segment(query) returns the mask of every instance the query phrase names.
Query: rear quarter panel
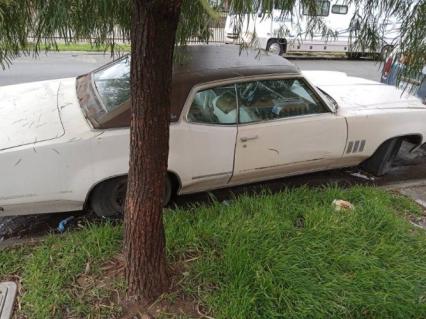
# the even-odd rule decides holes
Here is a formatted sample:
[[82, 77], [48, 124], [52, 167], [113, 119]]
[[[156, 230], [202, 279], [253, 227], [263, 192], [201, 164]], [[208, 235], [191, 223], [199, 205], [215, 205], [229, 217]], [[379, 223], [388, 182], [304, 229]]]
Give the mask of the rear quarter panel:
[[[352, 159], [354, 165], [358, 164], [373, 155], [380, 145], [391, 138], [410, 135], [418, 135], [422, 137], [422, 143], [425, 143], [426, 129], [426, 109], [400, 109], [363, 110], [362, 110], [346, 115], [348, 126], [348, 139], [343, 157], [347, 159]], [[361, 152], [360, 146], [363, 140], [366, 142]], [[358, 141], [358, 151], [354, 152], [354, 146]]]

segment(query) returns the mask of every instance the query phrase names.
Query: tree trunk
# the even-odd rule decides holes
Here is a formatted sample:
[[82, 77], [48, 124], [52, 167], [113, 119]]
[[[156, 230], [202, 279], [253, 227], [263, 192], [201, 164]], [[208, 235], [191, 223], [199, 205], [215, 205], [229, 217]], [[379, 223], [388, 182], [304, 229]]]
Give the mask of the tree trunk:
[[125, 227], [125, 239], [124, 248], [126, 260], [126, 277], [128, 284], [128, 298], [134, 301], [152, 301], [168, 289], [169, 285], [165, 251], [165, 238], [162, 214], [168, 156], [171, 81], [175, 36], [180, 14], [181, 0], [133, 0], [133, 10], [131, 36], [131, 93], [132, 99], [131, 108], [132, 114], [130, 132], [130, 163], [124, 221]]

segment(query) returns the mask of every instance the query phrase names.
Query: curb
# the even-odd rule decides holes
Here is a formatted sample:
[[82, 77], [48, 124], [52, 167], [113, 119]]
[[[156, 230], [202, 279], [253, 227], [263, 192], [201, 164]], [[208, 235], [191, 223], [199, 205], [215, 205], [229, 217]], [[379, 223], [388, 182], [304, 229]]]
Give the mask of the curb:
[[426, 186], [426, 180], [422, 179], [423, 180], [419, 180], [400, 182], [394, 183], [382, 186], [377, 186], [380, 188], [387, 190], [395, 190], [407, 188], [423, 187]]

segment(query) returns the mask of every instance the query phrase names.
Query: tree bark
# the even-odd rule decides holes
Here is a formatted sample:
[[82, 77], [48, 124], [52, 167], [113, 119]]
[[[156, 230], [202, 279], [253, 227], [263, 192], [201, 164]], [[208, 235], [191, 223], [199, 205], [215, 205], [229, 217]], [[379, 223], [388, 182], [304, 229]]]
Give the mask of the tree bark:
[[175, 36], [180, 14], [181, 0], [132, 0], [133, 8], [131, 38], [131, 94], [132, 98], [131, 109], [132, 116], [130, 130], [130, 163], [124, 221], [125, 227], [124, 251], [126, 259], [126, 277], [128, 284], [128, 298], [133, 301], [152, 301], [168, 289], [169, 285], [165, 251], [165, 238], [162, 213], [167, 170], [169, 134], [171, 80]]

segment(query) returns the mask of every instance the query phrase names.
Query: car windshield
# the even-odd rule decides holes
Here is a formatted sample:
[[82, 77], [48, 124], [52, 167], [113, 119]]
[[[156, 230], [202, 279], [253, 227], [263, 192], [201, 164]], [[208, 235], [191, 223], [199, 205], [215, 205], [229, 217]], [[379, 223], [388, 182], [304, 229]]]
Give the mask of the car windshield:
[[93, 81], [100, 98], [101, 98], [104, 110], [108, 113], [116, 109], [130, 98], [130, 57], [126, 56], [118, 61], [103, 68], [93, 73]]

